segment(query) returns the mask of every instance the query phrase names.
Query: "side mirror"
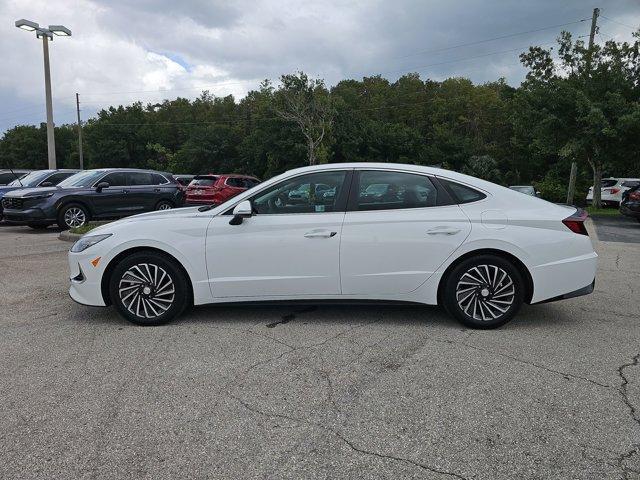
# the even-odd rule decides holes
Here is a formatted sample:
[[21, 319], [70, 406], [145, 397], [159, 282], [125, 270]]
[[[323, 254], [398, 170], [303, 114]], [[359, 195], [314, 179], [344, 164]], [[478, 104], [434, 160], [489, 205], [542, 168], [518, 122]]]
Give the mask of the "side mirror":
[[45, 181], [40, 184], [40, 187], [51, 187], [55, 185], [53, 183], [49, 181]]
[[99, 192], [106, 188], [110, 188], [108, 187], [110, 186], [108, 182], [101, 182], [96, 185], [96, 191]]
[[244, 218], [248, 218], [252, 216], [253, 212], [252, 205], [249, 200], [245, 200], [237, 204], [233, 211], [233, 217], [228, 224], [234, 225], [238, 225], [242, 223]]

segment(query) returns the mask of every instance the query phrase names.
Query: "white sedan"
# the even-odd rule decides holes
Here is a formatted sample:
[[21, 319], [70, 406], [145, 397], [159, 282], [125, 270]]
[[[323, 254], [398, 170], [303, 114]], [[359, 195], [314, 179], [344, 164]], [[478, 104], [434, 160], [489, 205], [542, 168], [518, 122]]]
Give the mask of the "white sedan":
[[[586, 215], [572, 207], [560, 206], [485, 181], [446, 170], [412, 165], [353, 163], [315, 166], [292, 170], [263, 183], [214, 208], [187, 208], [137, 215], [96, 228], [73, 245], [69, 254], [71, 297], [79, 303], [92, 306], [114, 305], [125, 318], [140, 325], [158, 325], [174, 319], [190, 305], [255, 301], [344, 301], [373, 300], [440, 305], [465, 325], [477, 328], [495, 328], [510, 321], [524, 302], [535, 304], [593, 292], [597, 259], [583, 222]], [[290, 193], [305, 190], [310, 193], [293, 201]]]

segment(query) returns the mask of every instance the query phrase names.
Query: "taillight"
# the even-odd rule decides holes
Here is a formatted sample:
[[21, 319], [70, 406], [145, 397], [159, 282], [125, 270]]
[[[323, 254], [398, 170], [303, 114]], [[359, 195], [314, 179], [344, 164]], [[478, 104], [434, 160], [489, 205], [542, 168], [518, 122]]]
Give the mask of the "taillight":
[[636, 191], [629, 193], [628, 199], [635, 201], [640, 201], [640, 191]]
[[577, 209], [577, 211], [572, 215], [562, 220], [562, 223], [566, 225], [570, 230], [577, 234], [586, 235], [588, 236], [588, 233], [584, 223], [589, 214], [586, 211], [581, 209]]
[[620, 192], [620, 189], [619, 188], [611, 188], [610, 191], [611, 194], [618, 194], [616, 193]]

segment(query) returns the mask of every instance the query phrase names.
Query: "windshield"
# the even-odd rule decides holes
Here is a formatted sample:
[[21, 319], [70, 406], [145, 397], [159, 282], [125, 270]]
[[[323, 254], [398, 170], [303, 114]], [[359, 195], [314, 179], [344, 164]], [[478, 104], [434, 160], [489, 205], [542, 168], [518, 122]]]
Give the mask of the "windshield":
[[617, 180], [615, 179], [605, 179], [601, 181], [601, 188], [604, 188], [611, 187], [617, 184]]
[[21, 187], [19, 186], [30, 187], [35, 187], [51, 173], [47, 171], [35, 171], [37, 172], [32, 172], [23, 177], [19, 180], [17, 179], [8, 184], [10, 186], [14, 186]]
[[72, 187], [87, 187], [91, 186], [104, 175], [108, 172], [104, 170], [89, 170], [87, 171], [81, 172], [71, 176], [58, 184], [58, 186], [65, 188]]

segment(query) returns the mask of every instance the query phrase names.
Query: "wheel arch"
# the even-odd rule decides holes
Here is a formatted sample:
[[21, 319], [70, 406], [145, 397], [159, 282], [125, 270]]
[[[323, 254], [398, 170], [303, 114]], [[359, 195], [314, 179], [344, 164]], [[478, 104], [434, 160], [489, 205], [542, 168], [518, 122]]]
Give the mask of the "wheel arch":
[[73, 197], [68, 198], [64, 198], [59, 201], [56, 208], [56, 216], [58, 216], [61, 210], [67, 206], [71, 204], [76, 204], [80, 205], [86, 209], [91, 219], [94, 215], [94, 212], [89, 202], [81, 198]]
[[444, 286], [447, 281], [449, 276], [455, 267], [467, 259], [475, 256], [488, 254], [502, 258], [512, 263], [518, 270], [522, 277], [525, 284], [525, 302], [530, 303], [533, 295], [534, 287], [533, 280], [530, 271], [523, 262], [514, 255], [503, 250], [488, 248], [483, 248], [467, 252], [459, 257], [448, 266], [439, 281], [437, 295], [438, 304], [441, 305], [443, 304], [442, 298]]
[[166, 251], [159, 248], [144, 246], [127, 248], [116, 255], [108, 264], [105, 268], [101, 281], [101, 294], [106, 306], [111, 304], [109, 289], [109, 283], [114, 270], [118, 263], [128, 256], [134, 253], [149, 252], [157, 253], [167, 257], [173, 261], [185, 276], [189, 287], [188, 291], [189, 301], [192, 304], [194, 296], [193, 285], [190, 275], [180, 261], [174, 256]]

